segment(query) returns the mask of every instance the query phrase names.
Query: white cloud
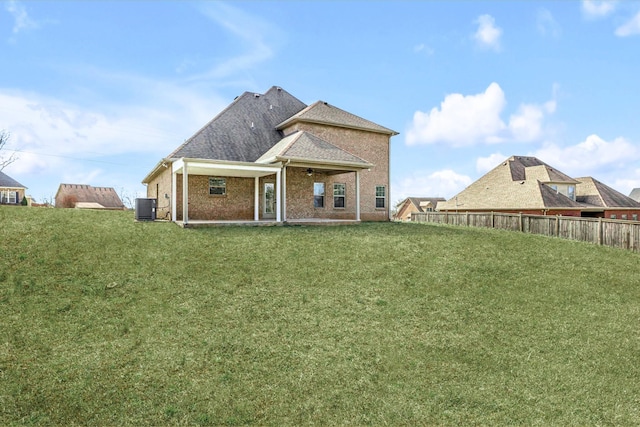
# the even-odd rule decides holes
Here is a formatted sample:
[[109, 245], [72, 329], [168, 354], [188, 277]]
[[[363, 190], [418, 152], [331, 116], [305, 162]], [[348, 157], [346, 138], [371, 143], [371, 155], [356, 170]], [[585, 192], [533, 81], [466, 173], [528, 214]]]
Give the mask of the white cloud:
[[610, 14], [615, 10], [617, 1], [605, 1], [587, 0], [583, 0], [581, 6], [582, 11], [585, 16], [589, 18], [599, 18], [604, 17]]
[[435, 51], [432, 47], [428, 46], [423, 43], [416, 45], [413, 49], [415, 53], [424, 53], [429, 56], [434, 55]]
[[616, 171], [624, 168], [631, 162], [640, 160], [640, 150], [624, 138], [620, 137], [608, 142], [595, 134], [587, 137], [584, 141], [572, 146], [562, 147], [555, 144], [549, 144], [536, 151], [533, 155], [545, 162], [557, 168], [571, 176], [592, 176], [602, 172]]
[[537, 14], [536, 23], [538, 31], [541, 35], [556, 38], [560, 37], [562, 31], [561, 27], [548, 9], [540, 9]]
[[621, 37], [625, 37], [640, 34], [640, 11], [636, 15], [624, 24], [618, 27], [615, 31], [615, 35]]
[[507, 124], [500, 117], [507, 102], [504, 93], [498, 84], [494, 82], [482, 93], [474, 95], [450, 94], [446, 96], [439, 108], [435, 107], [429, 112], [415, 111], [411, 125], [406, 133], [406, 141], [408, 145], [444, 143], [454, 147], [470, 146], [483, 143], [488, 144], [506, 142], [530, 142], [542, 137], [544, 133], [543, 124], [545, 116], [554, 112], [556, 107], [555, 99], [547, 102], [542, 105], [526, 104], [520, 105], [516, 113], [511, 115]]
[[501, 47], [500, 40], [503, 30], [495, 25], [495, 20], [491, 15], [486, 14], [479, 16], [475, 23], [478, 24], [478, 28], [474, 34], [473, 38], [480, 47], [499, 51]]
[[5, 9], [11, 14], [14, 19], [14, 24], [11, 32], [15, 35], [22, 31], [27, 30], [34, 29], [38, 28], [38, 24], [34, 20], [30, 18], [25, 8], [22, 4], [15, 0], [9, 0], [5, 5]]
[[[152, 153], [159, 157], [167, 154], [204, 123], [203, 113], [209, 112], [208, 120], [224, 106], [215, 102], [215, 98], [210, 100], [199, 99], [194, 95], [189, 96], [189, 90], [185, 88], [182, 102], [168, 87], [166, 92], [162, 92], [166, 98], [162, 101], [152, 96], [153, 105], [103, 106], [99, 109], [83, 107], [33, 93], [25, 93], [0, 89], [0, 128], [11, 132], [12, 149], [19, 150], [19, 160], [12, 165], [12, 169], [20, 172], [53, 170], [68, 158], [89, 160], [129, 153]], [[173, 108], [162, 108], [167, 104], [173, 104]], [[196, 109], [203, 108], [204, 112]]]
[[407, 197], [443, 197], [447, 199], [458, 193], [472, 182], [471, 178], [467, 176], [459, 174], [449, 169], [429, 173], [424, 171], [416, 172], [399, 180], [398, 182], [392, 183], [391, 196], [394, 202], [403, 200]]
[[206, 2], [200, 4], [200, 9], [204, 15], [230, 32], [244, 45], [244, 52], [217, 65], [212, 69], [202, 74], [193, 76], [191, 80], [196, 80], [227, 77], [249, 69], [273, 57], [274, 53], [273, 45], [278, 44], [283, 36], [281, 31], [269, 22], [248, 14], [239, 9], [222, 2]]
[[476, 169], [480, 174], [484, 174], [488, 172], [493, 169], [509, 157], [499, 153], [495, 153], [485, 157], [481, 157], [476, 160]]

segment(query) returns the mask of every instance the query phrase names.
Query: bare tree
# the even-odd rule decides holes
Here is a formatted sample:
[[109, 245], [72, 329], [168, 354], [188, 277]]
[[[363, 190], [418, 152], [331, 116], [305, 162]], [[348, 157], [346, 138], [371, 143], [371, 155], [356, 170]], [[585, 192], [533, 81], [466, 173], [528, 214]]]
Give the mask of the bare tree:
[[11, 137], [10, 133], [4, 130], [0, 130], [0, 172], [7, 166], [17, 160], [17, 155], [14, 150], [10, 155], [6, 156], [2, 154], [2, 150], [6, 150], [6, 145]]

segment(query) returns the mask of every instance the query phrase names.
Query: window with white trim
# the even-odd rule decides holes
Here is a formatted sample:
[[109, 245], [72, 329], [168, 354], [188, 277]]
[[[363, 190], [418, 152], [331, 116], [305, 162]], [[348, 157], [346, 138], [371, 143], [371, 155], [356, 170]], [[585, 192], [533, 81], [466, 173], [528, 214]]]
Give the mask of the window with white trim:
[[209, 177], [209, 195], [226, 195], [226, 179], [217, 177]]
[[5, 191], [0, 191], [0, 203], [4, 203], [15, 204], [17, 203], [17, 200], [18, 192], [14, 191], [4, 190]]
[[334, 183], [333, 188], [334, 208], [345, 208], [345, 204], [346, 186], [344, 183]]
[[375, 191], [375, 207], [378, 208], [385, 208], [386, 206], [386, 187], [383, 185], [377, 185]]
[[324, 208], [325, 185], [323, 182], [315, 182], [314, 185], [314, 207], [317, 208]]

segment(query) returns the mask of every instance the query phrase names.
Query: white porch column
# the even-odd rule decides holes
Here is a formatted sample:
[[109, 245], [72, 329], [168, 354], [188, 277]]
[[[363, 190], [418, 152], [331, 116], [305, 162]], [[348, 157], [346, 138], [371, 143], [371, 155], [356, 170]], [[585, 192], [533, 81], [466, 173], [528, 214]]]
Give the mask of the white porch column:
[[188, 222], [188, 166], [186, 160], [183, 163], [183, 180], [182, 184], [183, 190], [183, 223], [185, 226]]
[[177, 218], [177, 212], [176, 214], [177, 206], [177, 173], [173, 168], [176, 167], [172, 165], [172, 176], [171, 197], [171, 218], [173, 222], [175, 222]]
[[356, 174], [356, 220], [360, 222], [360, 172], [359, 170], [355, 172]]
[[282, 194], [281, 187], [281, 169], [276, 170], [276, 220], [277, 222], [281, 222], [281, 192]]
[[259, 177], [255, 177], [254, 180], [254, 221], [258, 221], [259, 219]]
[[284, 166], [282, 170], [282, 221], [286, 221], [286, 170], [286, 166]]

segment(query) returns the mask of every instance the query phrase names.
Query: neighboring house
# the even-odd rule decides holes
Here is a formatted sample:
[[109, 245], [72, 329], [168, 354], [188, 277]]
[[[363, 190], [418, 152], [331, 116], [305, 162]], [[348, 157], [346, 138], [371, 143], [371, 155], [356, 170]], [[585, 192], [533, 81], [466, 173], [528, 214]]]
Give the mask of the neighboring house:
[[573, 178], [534, 157], [512, 156], [469, 186], [454, 197], [445, 202], [438, 202], [437, 211], [485, 211], [548, 215], [556, 215], [611, 218], [637, 220], [640, 210], [640, 203], [622, 194], [591, 177]]
[[446, 200], [441, 197], [430, 198], [420, 197], [408, 197], [402, 201], [397, 205], [397, 209], [395, 219], [403, 221], [411, 221], [411, 213], [418, 213], [435, 211], [438, 202], [443, 202]]
[[100, 209], [123, 210], [125, 208], [120, 198], [114, 189], [110, 187], [93, 187], [89, 185], [73, 184], [60, 184], [60, 185], [55, 197], [55, 208]]
[[246, 92], [237, 98], [225, 109], [159, 163], [142, 181], [147, 187], [147, 197], [157, 199], [157, 217], [168, 217], [184, 226], [188, 223], [225, 221], [252, 221], [289, 222], [314, 220], [389, 221], [389, 171], [390, 139], [396, 132], [321, 101], [308, 106], [281, 88], [273, 86], [264, 94]]
[[0, 204], [4, 204], [19, 205], [22, 201], [25, 196], [26, 187], [4, 173], [0, 170]]

